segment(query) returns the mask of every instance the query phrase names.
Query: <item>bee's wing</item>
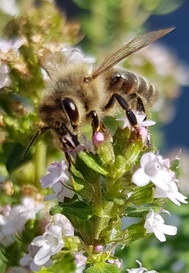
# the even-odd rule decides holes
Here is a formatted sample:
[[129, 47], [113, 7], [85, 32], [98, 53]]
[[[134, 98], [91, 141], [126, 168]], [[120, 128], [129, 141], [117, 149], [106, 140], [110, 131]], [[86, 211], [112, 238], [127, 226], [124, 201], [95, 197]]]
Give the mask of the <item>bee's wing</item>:
[[122, 47], [117, 51], [111, 55], [106, 58], [93, 72], [92, 77], [92, 79], [94, 79], [100, 75], [125, 58], [135, 52], [145, 47], [155, 41], [164, 36], [173, 30], [175, 29], [173, 28], [167, 28], [169, 29], [165, 29], [157, 31], [150, 32], [135, 38], [128, 43]]
[[66, 63], [65, 56], [60, 52], [52, 52], [48, 50], [46, 50], [43, 54], [43, 55], [40, 59], [40, 63], [41, 67], [42, 67], [49, 77], [51, 79], [53, 75], [54, 74], [58, 71], [59, 71], [62, 66]]
[[85, 62], [86, 60], [83, 55], [79, 49], [73, 48], [69, 46], [64, 46], [60, 48], [60, 51], [52, 52], [49, 50], [48, 49], [44, 50], [43, 55], [40, 60], [40, 63], [42, 67], [46, 72], [50, 78], [54, 75], [52, 74], [57, 74], [57, 71], [60, 71], [66, 67], [64, 66], [70, 65], [68, 64], [73, 64]]

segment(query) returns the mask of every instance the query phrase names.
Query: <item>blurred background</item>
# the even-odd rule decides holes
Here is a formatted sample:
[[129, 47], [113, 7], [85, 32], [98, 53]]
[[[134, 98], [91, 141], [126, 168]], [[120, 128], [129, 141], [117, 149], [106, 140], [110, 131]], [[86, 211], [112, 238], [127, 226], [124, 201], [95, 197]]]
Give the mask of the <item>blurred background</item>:
[[[176, 30], [170, 35], [164, 38], [163, 42], [170, 50], [174, 57], [176, 55], [183, 64], [187, 66], [189, 65], [189, 22], [188, 18], [189, 14], [189, 1], [185, 0], [179, 9], [171, 13], [161, 16], [154, 15], [149, 18], [148, 23], [151, 29], [168, 27], [175, 26]], [[166, 148], [168, 150], [177, 147], [183, 147], [189, 150], [189, 129], [187, 125], [188, 121], [187, 120], [189, 116], [189, 86], [182, 86], [181, 92], [177, 99], [173, 102], [175, 111], [171, 119], [163, 128], [165, 134]], [[188, 73], [188, 67], [186, 67], [187, 73]], [[189, 74], [187, 76], [189, 80]]]

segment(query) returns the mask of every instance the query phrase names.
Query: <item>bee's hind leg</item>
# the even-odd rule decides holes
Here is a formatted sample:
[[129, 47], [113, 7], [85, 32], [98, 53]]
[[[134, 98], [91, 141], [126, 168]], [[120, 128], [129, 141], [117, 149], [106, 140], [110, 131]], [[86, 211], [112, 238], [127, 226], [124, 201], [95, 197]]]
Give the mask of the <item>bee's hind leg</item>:
[[132, 127], [136, 129], [138, 127], [138, 123], [135, 115], [132, 110], [131, 110], [129, 105], [125, 99], [120, 95], [116, 93], [114, 93], [111, 97], [109, 101], [105, 107], [105, 110], [110, 108], [113, 107], [116, 100], [125, 111], [127, 117]]

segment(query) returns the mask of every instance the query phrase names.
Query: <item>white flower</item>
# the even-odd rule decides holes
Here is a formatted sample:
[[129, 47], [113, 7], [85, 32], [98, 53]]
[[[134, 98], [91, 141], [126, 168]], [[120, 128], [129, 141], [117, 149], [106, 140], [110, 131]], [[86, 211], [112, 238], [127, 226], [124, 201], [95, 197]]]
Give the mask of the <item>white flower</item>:
[[0, 10], [1, 10], [5, 13], [11, 16], [17, 16], [19, 13], [19, 9], [18, 5], [15, 0], [0, 0]]
[[[26, 42], [24, 38], [16, 38], [14, 39], [9, 40], [5, 39], [0, 39], [0, 60], [1, 58], [0, 67], [0, 89], [7, 86], [10, 86], [11, 82], [10, 76], [9, 75], [10, 71], [9, 67], [6, 62], [8, 57], [9, 57], [9, 51], [12, 51], [17, 57], [19, 54], [18, 49]], [[0, 1], [0, 8], [1, 6], [1, 0]], [[3, 61], [4, 59], [5, 63]]]
[[46, 230], [43, 235], [36, 237], [31, 243], [28, 248], [29, 253], [24, 256], [20, 261], [20, 264], [25, 267], [29, 266], [32, 271], [39, 271], [41, 267], [41, 266], [50, 267], [52, 264], [51, 256], [52, 256], [57, 253], [64, 247], [65, 243], [63, 239], [63, 237], [69, 236], [73, 236], [74, 234], [74, 230], [70, 222], [64, 215], [58, 214], [57, 215], [53, 217], [53, 221], [49, 224], [46, 226]]
[[[144, 228], [146, 229], [146, 233], [154, 233], [158, 240], [162, 242], [166, 241], [166, 238], [164, 234], [170, 235], [174, 235], [177, 233], [177, 229], [175, 226], [169, 225], [165, 225], [164, 223], [164, 219], [160, 216], [159, 212], [156, 213], [152, 210], [151, 210], [146, 217], [146, 222], [145, 220]], [[165, 210], [163, 210], [161, 211], [169, 214], [169, 212]]]
[[44, 236], [39, 236], [34, 239], [32, 243], [33, 246], [35, 246], [39, 247], [39, 249], [34, 258], [34, 263], [38, 265], [39, 266], [41, 266], [48, 262], [51, 256], [59, 252], [62, 248], [64, 246], [64, 242], [62, 238], [62, 231], [61, 227], [53, 224], [48, 225], [46, 231], [43, 235]]
[[165, 191], [170, 189], [170, 185], [169, 184], [173, 179], [173, 172], [168, 169], [167, 164], [166, 166], [167, 162], [162, 160], [162, 158], [156, 155], [151, 152], [150, 152], [143, 155], [140, 160], [140, 165], [141, 167], [137, 170], [135, 172], [132, 177], [132, 179], [133, 183], [140, 187], [144, 186], [150, 183], [151, 182], [157, 186], [159, 188], [165, 190]]
[[[54, 193], [46, 196], [44, 197], [44, 201], [48, 201], [56, 198], [59, 200], [57, 201], [63, 202], [65, 197], [71, 198], [73, 197], [75, 193], [64, 185], [62, 182], [59, 182], [55, 183], [52, 187], [52, 191], [53, 189]], [[68, 184], [69, 183], [65, 184], [68, 185]]]
[[30, 219], [35, 219], [36, 213], [40, 211], [43, 207], [43, 204], [38, 204], [37, 206], [35, 202], [32, 198], [28, 197], [25, 197], [22, 202], [22, 205], [18, 205], [13, 208], [10, 211], [9, 215], [6, 216], [0, 215], [0, 241], [3, 245], [7, 246], [13, 243], [16, 237], [15, 237], [17, 233], [21, 233], [24, 229], [26, 222]]
[[75, 273], [83, 273], [84, 270], [86, 266], [87, 257], [85, 256], [80, 252], [76, 253], [75, 254], [75, 260], [76, 268]]
[[24, 38], [16, 37], [18, 38], [10, 39], [12, 40], [4, 39], [0, 39], [0, 54], [4, 53], [8, 53], [10, 50], [14, 50], [12, 51], [17, 52], [20, 47], [27, 42], [26, 41]]
[[11, 80], [9, 74], [10, 70], [7, 64], [3, 63], [2, 63], [0, 67], [0, 89], [6, 86], [10, 86]]
[[45, 188], [49, 187], [49, 188], [53, 187], [54, 184], [59, 181], [63, 183], [68, 182], [70, 179], [70, 174], [68, 170], [68, 164], [66, 160], [62, 160], [60, 163], [57, 161], [56, 161], [49, 166], [48, 170], [50, 173], [41, 178], [40, 182], [42, 187]]
[[156, 186], [154, 197], [157, 198], [168, 198], [174, 203], [179, 206], [180, 206], [180, 202], [183, 203], [187, 204], [188, 202], [184, 199], [188, 199], [184, 195], [179, 192], [178, 193], [178, 188], [176, 183], [173, 181], [172, 180], [169, 184], [170, 188], [167, 190], [166, 191], [157, 187]]
[[82, 151], [88, 151], [92, 153], [94, 153], [94, 149], [92, 141], [88, 141], [85, 135], [81, 134], [80, 133], [79, 140], [79, 144], [77, 145], [76, 146], [71, 137], [72, 136], [65, 136], [65, 140], [71, 143], [72, 147], [70, 147], [66, 148], [66, 153], [74, 158], [76, 158], [77, 155]]
[[170, 168], [170, 163], [169, 159], [163, 159], [160, 155], [156, 155], [151, 152], [144, 154], [141, 158], [140, 163], [141, 167], [137, 170], [135, 172], [132, 177], [132, 181], [138, 186], [141, 187], [146, 185], [151, 182], [155, 185], [156, 185], [154, 197], [157, 198], [168, 198], [174, 203], [179, 206], [181, 201], [181, 203], [188, 203], [185, 196], [178, 192], [178, 188], [176, 183], [177, 181], [175, 174], [172, 170], [168, 169]]
[[71, 176], [68, 170], [68, 164], [66, 160], [62, 160], [59, 164], [58, 161], [57, 161], [51, 164], [48, 170], [50, 173], [41, 178], [40, 182], [43, 188], [47, 188], [47, 187], [51, 188], [54, 192], [53, 194], [47, 195], [44, 199], [44, 201], [51, 200], [55, 198], [56, 198], [61, 202], [63, 202], [65, 197], [67, 197], [71, 198], [74, 196], [74, 192], [70, 189], [71, 187], [71, 182], [70, 178]]
[[44, 206], [44, 204], [42, 203], [36, 203], [36, 202], [33, 198], [29, 197], [24, 197], [22, 201], [22, 205], [16, 206], [17, 210], [20, 210], [20, 214], [24, 217], [27, 219], [25, 220], [34, 219], [35, 219], [36, 215], [36, 213], [38, 213]]
[[144, 267], [142, 267], [142, 263], [140, 261], [136, 260], [139, 265], [139, 268], [128, 269], [126, 270], [130, 273], [145, 273], [143, 272], [150, 273], [159, 273], [157, 271], [153, 270], [149, 271]]
[[[41, 267], [42, 266], [37, 265], [34, 261], [34, 258], [36, 254], [40, 248], [36, 246], [32, 246], [31, 243], [28, 247], [28, 251], [29, 253], [24, 256], [20, 261], [20, 265], [21, 265], [26, 268], [28, 268], [29, 267], [31, 271], [36, 272], [40, 271]], [[50, 259], [44, 264], [43, 265], [44, 267], [49, 268], [53, 263], [51, 259]]]
[[[137, 120], [137, 127], [138, 131], [141, 136], [143, 142], [145, 142], [146, 139], [148, 135], [148, 132], [146, 128], [147, 127], [157, 124], [154, 121], [150, 120], [145, 120], [146, 116], [143, 112], [139, 112], [139, 111], [132, 110], [135, 115], [135, 116]], [[122, 129], [126, 128], [127, 126], [130, 130], [134, 130], [134, 129], [131, 125], [126, 115], [124, 117], [116, 119], [123, 121], [123, 124]]]
[[54, 214], [53, 221], [55, 225], [59, 225], [62, 229], [62, 232], [64, 236], [73, 236], [74, 234], [74, 229], [71, 223], [68, 219], [68, 218], [63, 215], [59, 213], [55, 215]]
[[117, 267], [119, 270], [122, 266], [122, 260], [121, 262], [118, 258], [114, 259], [116, 258], [111, 258], [106, 261], [107, 262], [110, 264], [113, 264], [117, 266]]

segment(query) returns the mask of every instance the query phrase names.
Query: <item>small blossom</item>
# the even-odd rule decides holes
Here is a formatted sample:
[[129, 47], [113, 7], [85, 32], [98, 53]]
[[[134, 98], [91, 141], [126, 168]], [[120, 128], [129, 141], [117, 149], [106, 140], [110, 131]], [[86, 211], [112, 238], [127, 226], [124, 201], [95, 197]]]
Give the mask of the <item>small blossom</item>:
[[75, 262], [76, 268], [75, 273], [83, 273], [84, 270], [86, 266], [87, 257], [85, 256], [80, 252], [76, 253], [75, 254]]
[[70, 222], [64, 215], [58, 214], [53, 218], [53, 220], [51, 223], [46, 226], [46, 231], [41, 236], [37, 236], [31, 243], [28, 248], [29, 253], [24, 256], [20, 261], [21, 265], [27, 268], [29, 267], [32, 271], [40, 271], [42, 265], [48, 268], [52, 265], [51, 255], [52, 256], [57, 253], [64, 247], [65, 243], [63, 239], [63, 237], [69, 236], [73, 236], [74, 234], [74, 230]]
[[9, 215], [7, 216], [0, 215], [0, 241], [3, 245], [7, 246], [11, 244], [15, 241], [16, 237], [17, 232], [18, 233], [20, 234], [24, 229], [26, 222], [30, 219], [35, 219], [37, 213], [43, 208], [43, 204], [40, 204], [36, 205], [35, 201], [31, 198], [26, 196], [23, 200], [21, 205], [16, 206], [11, 209]]
[[[148, 135], [148, 130], [145, 128], [156, 124], [154, 121], [150, 120], [145, 120], [146, 116], [143, 112], [139, 112], [139, 111], [132, 110], [136, 117], [138, 126], [137, 127], [138, 131], [141, 136], [143, 142], [145, 142], [146, 139]], [[131, 125], [126, 115], [124, 117], [116, 119], [123, 121], [123, 124], [122, 129], [126, 128], [127, 126], [130, 130], [134, 130], [134, 129]]]
[[12, 207], [8, 204], [5, 205], [1, 207], [0, 208], [0, 212], [3, 216], [8, 217], [9, 216], [12, 209]]
[[2, 53], [7, 53], [11, 50], [15, 51], [13, 52], [18, 52], [18, 50], [22, 45], [26, 43], [26, 40], [23, 38], [18, 37], [10, 40], [6, 39], [0, 39], [0, 57]]
[[143, 155], [140, 160], [140, 165], [141, 167], [137, 170], [135, 172], [132, 177], [132, 179], [133, 183], [140, 187], [144, 186], [150, 183], [151, 182], [159, 188], [164, 190], [168, 190], [170, 189], [170, 185], [169, 184], [173, 179], [173, 172], [168, 169], [167, 164], [166, 166], [167, 162], [168, 161], [162, 160], [162, 158], [156, 155], [151, 152], [150, 152]]
[[57, 201], [63, 202], [65, 197], [71, 198], [73, 197], [75, 193], [64, 185], [62, 182], [59, 182], [55, 183], [52, 187], [52, 191], [53, 189], [54, 193], [46, 196], [44, 197], [44, 201], [48, 201], [56, 198], [59, 200]]
[[[136, 117], [138, 125], [138, 127], [146, 127], [151, 126], [156, 124], [157, 123], [151, 120], [145, 120], [146, 116], [143, 112], [139, 112], [139, 111], [132, 110]], [[124, 122], [123, 123], [122, 129], [125, 129], [127, 126], [129, 129], [133, 129], [126, 115], [124, 117], [116, 119]]]
[[[157, 238], [159, 241], [164, 242], [166, 241], [166, 238], [164, 234], [171, 235], [176, 235], [177, 231], [177, 229], [175, 226], [169, 225], [165, 225], [164, 223], [164, 219], [160, 216], [159, 212], [156, 213], [152, 210], [151, 210], [146, 217], [146, 220], [144, 226], [146, 230], [146, 233], [154, 233], [154, 234]], [[161, 211], [169, 214], [169, 212], [165, 210], [163, 210]]]
[[79, 152], [83, 151], [87, 151], [93, 153], [94, 153], [94, 149], [92, 141], [88, 141], [85, 135], [81, 134], [79, 138], [79, 144], [77, 145], [75, 145], [70, 136], [66, 136], [66, 140], [71, 143], [72, 147], [69, 147], [66, 149], [66, 153], [74, 158], [76, 158], [77, 154], [79, 154]]
[[174, 203], [179, 206], [181, 201], [181, 203], [188, 203], [185, 196], [178, 192], [178, 188], [176, 183], [177, 181], [175, 173], [171, 170], [169, 169], [170, 167], [170, 163], [169, 159], [163, 159], [160, 155], [156, 155], [150, 152], [145, 154], [141, 157], [140, 163], [141, 167], [133, 174], [132, 179], [133, 183], [134, 183], [138, 186], [144, 186], [151, 182], [155, 184], [156, 185], [154, 198], [168, 198]]
[[99, 253], [103, 251], [104, 247], [103, 245], [96, 245], [95, 248], [94, 248], [96, 253]]
[[50, 173], [41, 178], [40, 182], [42, 187], [45, 188], [52, 188], [55, 183], [60, 182], [65, 183], [69, 181], [70, 179], [70, 174], [68, 170], [68, 164], [66, 160], [62, 160], [60, 163], [57, 161], [56, 161], [49, 166], [48, 170]]
[[157, 271], [153, 270], [149, 271], [144, 267], [143, 267], [141, 262], [137, 260], [138, 265], [139, 263], [139, 268], [128, 269], [126, 270], [130, 273], [146, 273], [144, 272], [149, 273], [159, 273]]
[[117, 258], [116, 259], [110, 258], [112, 259], [108, 259], [107, 262], [110, 264], [115, 264], [119, 270], [122, 266], [122, 262]]
[[17, 16], [19, 13], [19, 9], [18, 5], [15, 0], [0, 0], [0, 10], [1, 10], [6, 14], [7, 14], [11, 16]]
[[[41, 267], [42, 266], [37, 265], [34, 261], [34, 258], [35, 256], [38, 252], [40, 248], [36, 246], [32, 246], [31, 243], [28, 247], [28, 254], [25, 255], [20, 261], [20, 266], [21, 264], [24, 268], [29, 269], [34, 272], [36, 272], [40, 271]], [[43, 265], [44, 267], [49, 268], [53, 263], [51, 259], [50, 259], [44, 264]]]
[[63, 235], [66, 236], [73, 236], [74, 234], [74, 229], [71, 223], [68, 219], [68, 218], [63, 215], [59, 213], [55, 215], [54, 214], [53, 220], [54, 224], [60, 226], [62, 229]]
[[66, 160], [62, 160], [59, 164], [58, 161], [57, 161], [51, 164], [48, 170], [50, 173], [41, 178], [40, 182], [43, 188], [47, 188], [47, 187], [51, 188], [54, 192], [53, 194], [47, 195], [44, 199], [44, 201], [51, 200], [55, 198], [56, 198], [61, 202], [63, 202], [65, 197], [67, 197], [71, 198], [74, 196], [74, 192], [71, 189], [71, 182], [70, 178], [71, 176], [68, 170], [68, 164]]
[[170, 188], [168, 190], [164, 190], [157, 187], [156, 187], [154, 195], [155, 198], [168, 198], [175, 204], [179, 206], [180, 206], [180, 202], [183, 203], [187, 204], [188, 202], [186, 201], [187, 197], [186, 197], [182, 194], [179, 191], [178, 193], [178, 188], [175, 182], [173, 181], [172, 180], [169, 184]]
[[[6, 87], [10, 86], [11, 82], [10, 75], [9, 77], [10, 70], [9, 66], [7, 64], [8, 60], [11, 59], [12, 59], [11, 56], [15, 58], [20, 55], [19, 54], [18, 49], [26, 42], [24, 38], [17, 38], [10, 40], [4, 39], [0, 39], [0, 57], [1, 61], [0, 66], [0, 89], [4, 87]], [[16, 67], [16, 63], [18, 66], [18, 62], [16, 62], [15, 65]], [[1, 0], [0, 1], [0, 7], [1, 5]], [[6, 3], [8, 2], [6, 1], [5, 1]], [[8, 53], [12, 52], [11, 53], [11, 54]]]
[[64, 241], [62, 239], [62, 230], [60, 226], [57, 226], [53, 224], [48, 225], [46, 231], [43, 235], [44, 236], [39, 236], [34, 239], [32, 243], [33, 246], [35, 246], [39, 247], [39, 249], [34, 258], [34, 263], [40, 266], [41, 266], [48, 262], [51, 256], [57, 253], [61, 250], [64, 245]]
[[105, 138], [103, 133], [101, 132], [95, 132], [93, 135], [92, 139], [93, 139], [94, 144], [98, 144], [103, 143]]
[[2, 63], [0, 67], [0, 89], [6, 86], [10, 86], [11, 80], [9, 74], [10, 70], [7, 64], [3, 63]]
[[36, 202], [33, 198], [29, 197], [24, 197], [22, 201], [22, 205], [17, 206], [17, 209], [19, 209], [21, 214], [28, 220], [29, 219], [35, 219], [37, 213], [42, 209], [43, 209], [44, 205], [43, 203], [36, 203]]

